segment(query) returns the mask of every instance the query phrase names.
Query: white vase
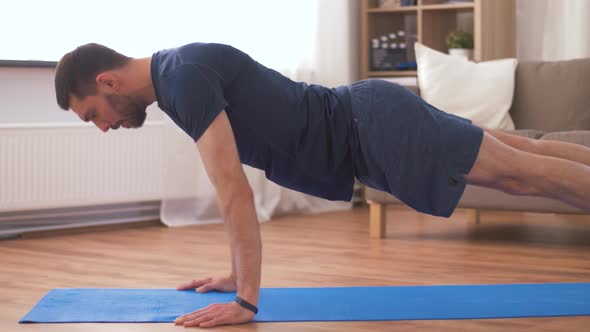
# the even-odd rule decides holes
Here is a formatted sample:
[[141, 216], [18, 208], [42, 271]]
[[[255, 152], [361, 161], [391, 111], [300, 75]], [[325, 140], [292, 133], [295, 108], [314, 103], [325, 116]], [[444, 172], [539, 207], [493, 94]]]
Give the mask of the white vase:
[[466, 60], [472, 60], [472, 50], [470, 49], [455, 48], [451, 48], [450, 50], [449, 48], [449, 55], [461, 57], [465, 59]]

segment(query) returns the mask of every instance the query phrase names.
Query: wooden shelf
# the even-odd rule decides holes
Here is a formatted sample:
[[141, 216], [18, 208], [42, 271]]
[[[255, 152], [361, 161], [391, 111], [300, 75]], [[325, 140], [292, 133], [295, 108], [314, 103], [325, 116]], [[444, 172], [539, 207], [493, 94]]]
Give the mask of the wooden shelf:
[[[473, 61], [478, 62], [504, 58], [515, 57], [516, 53], [516, 0], [474, 0], [470, 2], [454, 2], [450, 3], [444, 0], [417, 0], [416, 6], [379, 8], [377, 0], [360, 0], [360, 38], [360, 75], [362, 79], [373, 77], [384, 77], [417, 76], [416, 71], [371, 71], [372, 64], [371, 41], [401, 30], [406, 31], [405, 40], [407, 50], [406, 61], [415, 61], [414, 43], [418, 42], [440, 52], [447, 53], [448, 49], [446, 42], [447, 35], [454, 31], [464, 31], [472, 33], [474, 38]], [[390, 68], [395, 68], [390, 64]]]
[[467, 9], [473, 9], [475, 5], [473, 4], [475, 3], [467, 3], [463, 4], [446, 4], [428, 5], [424, 5], [420, 6], [421, 11], [422, 10], [446, 10]]
[[399, 7], [371, 8], [366, 11], [371, 14], [372, 13], [385, 13], [412, 12], [416, 12], [418, 8], [417, 6], [407, 6], [403, 7]]
[[369, 71], [368, 74], [369, 77], [382, 77], [401, 76], [415, 76], [417, 75], [417, 71], [413, 70], [399, 70], [395, 71]]

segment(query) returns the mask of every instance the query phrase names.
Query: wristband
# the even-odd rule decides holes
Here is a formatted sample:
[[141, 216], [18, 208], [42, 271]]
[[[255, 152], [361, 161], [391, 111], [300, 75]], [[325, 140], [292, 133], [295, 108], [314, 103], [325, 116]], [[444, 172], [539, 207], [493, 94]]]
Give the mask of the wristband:
[[237, 296], [236, 297], [234, 301], [240, 305], [241, 306], [251, 311], [255, 314], [259, 313], [258, 312], [258, 308], [241, 298]]

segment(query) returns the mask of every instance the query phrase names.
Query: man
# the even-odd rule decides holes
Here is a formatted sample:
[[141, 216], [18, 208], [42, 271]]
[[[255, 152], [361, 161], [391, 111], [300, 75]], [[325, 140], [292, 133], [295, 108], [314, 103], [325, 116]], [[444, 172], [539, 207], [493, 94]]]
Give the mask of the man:
[[289, 188], [331, 200], [350, 200], [355, 177], [366, 185], [391, 193], [419, 212], [447, 217], [451, 215], [467, 183], [498, 189], [516, 195], [534, 195], [557, 199], [590, 212], [590, 149], [576, 144], [533, 140], [475, 126], [470, 121], [438, 110], [404, 88], [384, 81], [369, 80], [331, 89], [322, 86], [297, 83], [258, 63], [242, 52], [227, 45], [194, 43], [179, 48], [159, 51], [147, 58], [129, 58], [101, 45], [89, 44], [77, 48], [63, 57], [57, 66], [55, 80], [57, 103], [65, 110], [71, 109], [84, 121], [91, 121], [105, 133], [110, 129], [141, 127], [146, 117], [146, 107], [154, 102], [196, 142], [208, 174], [217, 192], [220, 206], [229, 235], [233, 270], [228, 276], [195, 280], [179, 286], [178, 290], [195, 289], [199, 292], [217, 291], [237, 291], [236, 302], [212, 305], [177, 318], [176, 324], [205, 327], [246, 322], [252, 319], [257, 311], [261, 268], [261, 242], [252, 193], [240, 163], [263, 169], [270, 180]]

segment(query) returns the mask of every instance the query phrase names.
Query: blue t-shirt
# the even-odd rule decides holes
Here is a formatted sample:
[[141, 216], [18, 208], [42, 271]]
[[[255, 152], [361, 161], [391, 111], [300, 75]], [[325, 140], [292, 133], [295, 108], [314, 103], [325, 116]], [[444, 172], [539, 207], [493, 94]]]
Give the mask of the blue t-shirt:
[[159, 107], [184, 131], [196, 142], [220, 112], [224, 109], [231, 124], [241, 162], [264, 171], [268, 179], [282, 186], [312, 195], [332, 200], [351, 200], [354, 182], [354, 168], [349, 137], [352, 130], [352, 117], [349, 91], [347, 86], [330, 89], [322, 86], [293, 81], [277, 72], [262, 65], [246, 54], [228, 45], [199, 43], [194, 43], [177, 48], [164, 50], [154, 53], [152, 57], [151, 73]]

